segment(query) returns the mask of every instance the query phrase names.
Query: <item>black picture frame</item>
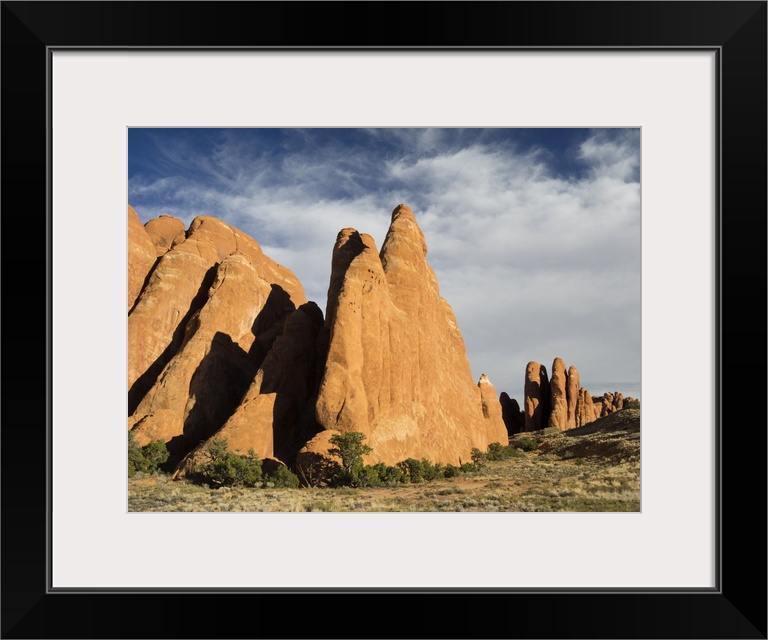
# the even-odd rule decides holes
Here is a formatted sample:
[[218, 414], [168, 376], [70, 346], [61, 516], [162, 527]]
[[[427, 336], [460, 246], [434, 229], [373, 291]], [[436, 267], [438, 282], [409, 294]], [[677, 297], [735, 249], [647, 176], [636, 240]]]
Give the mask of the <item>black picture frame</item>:
[[[764, 341], [766, 330], [766, 2], [571, 2], [2, 2], [2, 143], [3, 267], [4, 335], [17, 351], [6, 352], [2, 441], [2, 638], [424, 637], [495, 638], [766, 638], [766, 446]], [[50, 454], [47, 442], [51, 425], [51, 288], [50, 245], [49, 54], [55, 47], [98, 48], [273, 47], [280, 48], [551, 48], [710, 49], [717, 52], [720, 103], [717, 193], [718, 201], [716, 395], [719, 466], [716, 470], [718, 531], [717, 585], [714, 590], [542, 591], [328, 591], [144, 593], [140, 590], [53, 593], [49, 590]], [[712, 391], [702, 380], [702, 398], [681, 398], [681, 402], [709, 402]], [[673, 375], [696, 375], [680, 363], [671, 364]], [[277, 612], [287, 605], [297, 612], [288, 620]], [[40, 357], [29, 357], [32, 344]]]

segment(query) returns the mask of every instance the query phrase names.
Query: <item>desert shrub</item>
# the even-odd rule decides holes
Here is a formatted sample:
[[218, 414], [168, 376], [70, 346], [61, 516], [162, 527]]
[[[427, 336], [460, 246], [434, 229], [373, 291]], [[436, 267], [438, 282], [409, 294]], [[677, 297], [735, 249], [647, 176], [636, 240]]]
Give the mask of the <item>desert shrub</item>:
[[443, 470], [443, 476], [446, 478], [450, 478], [459, 476], [461, 472], [459, 467], [452, 464], [447, 464]]
[[508, 450], [508, 456], [506, 456], [510, 459], [519, 458], [524, 458], [525, 456], [524, 452], [519, 448], [514, 447], [509, 445]]
[[487, 461], [487, 454], [483, 452], [477, 448], [472, 448], [471, 455], [472, 461], [476, 467], [481, 468]]
[[407, 459], [397, 463], [397, 466], [403, 473], [411, 483], [418, 483], [423, 481], [421, 461], [412, 458]]
[[387, 470], [387, 465], [382, 462], [378, 462], [371, 466], [371, 467], [375, 472], [381, 482], [384, 482], [386, 476]]
[[640, 408], [640, 401], [636, 399], [633, 400], [629, 402], [624, 402], [623, 408], [627, 409], [635, 409], [639, 410]]
[[[373, 487], [380, 486], [384, 483], [380, 475], [380, 467], [376, 466], [366, 465], [359, 471], [357, 478], [357, 485], [363, 487]], [[385, 470], [386, 465], [383, 465]]]
[[270, 483], [277, 488], [299, 488], [299, 477], [295, 474], [285, 465], [280, 465], [272, 472], [264, 475], [264, 483]]
[[137, 472], [150, 473], [156, 472], [169, 459], [169, 453], [165, 443], [161, 440], [154, 440], [150, 442], [142, 447], [135, 440], [134, 433], [128, 430], [128, 478], [133, 477]]
[[359, 432], [348, 432], [341, 434], [334, 434], [328, 441], [335, 446], [327, 450], [330, 455], [340, 458], [342, 462], [339, 472], [334, 480], [336, 484], [345, 485], [357, 485], [360, 473], [364, 467], [363, 456], [374, 451], [371, 447], [362, 443], [366, 436]]
[[515, 443], [516, 447], [525, 451], [535, 451], [538, 445], [535, 438], [524, 436], [525, 437], [518, 438]]
[[488, 461], [501, 461], [510, 458], [514, 456], [514, 449], [508, 446], [504, 446], [497, 442], [494, 442], [489, 445], [486, 456]]
[[407, 482], [402, 470], [395, 466], [391, 466], [381, 462], [379, 462], [369, 468], [376, 472], [378, 483], [371, 478], [371, 482], [370, 486], [379, 486], [384, 485], [389, 486], [393, 486], [399, 483]]
[[439, 473], [440, 465], [431, 462], [425, 458], [423, 458], [420, 463], [421, 471], [421, 475], [424, 481], [431, 481], [438, 477]]
[[300, 479], [305, 486], [312, 487], [327, 486], [333, 484], [336, 478], [342, 470], [338, 462], [318, 453], [304, 453], [296, 462], [295, 469]]
[[384, 484], [388, 486], [392, 486], [399, 483], [405, 483], [409, 481], [409, 477], [403, 471], [399, 466], [395, 466], [385, 465], [385, 470], [380, 476]]
[[460, 473], [475, 473], [479, 470], [476, 464], [468, 462], [463, 464], [459, 467]]
[[224, 438], [216, 438], [204, 449], [204, 455], [208, 458], [208, 462], [203, 466], [202, 473], [204, 478], [210, 485], [218, 487], [236, 487], [240, 486], [249, 487], [261, 486], [262, 477], [262, 462], [255, 453], [253, 449], [249, 449], [248, 454], [244, 455], [228, 451], [228, 441]]

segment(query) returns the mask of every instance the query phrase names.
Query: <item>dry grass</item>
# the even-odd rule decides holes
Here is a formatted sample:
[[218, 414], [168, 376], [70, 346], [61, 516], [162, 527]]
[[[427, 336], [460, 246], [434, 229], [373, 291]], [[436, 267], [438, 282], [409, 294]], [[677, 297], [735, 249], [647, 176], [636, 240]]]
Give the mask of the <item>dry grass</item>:
[[548, 430], [525, 435], [535, 437], [539, 445], [537, 450], [503, 462], [490, 462], [477, 473], [423, 483], [378, 488], [218, 489], [171, 481], [165, 476], [137, 477], [129, 481], [129, 511], [192, 512], [378, 512], [607, 512], [640, 510], [640, 423], [638, 410], [624, 410], [582, 428], [563, 433]]

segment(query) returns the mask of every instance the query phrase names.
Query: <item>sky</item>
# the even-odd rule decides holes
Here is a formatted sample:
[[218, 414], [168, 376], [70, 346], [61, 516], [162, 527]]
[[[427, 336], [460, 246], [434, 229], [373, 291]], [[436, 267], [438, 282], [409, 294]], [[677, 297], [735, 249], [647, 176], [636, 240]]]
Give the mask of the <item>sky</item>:
[[640, 129], [525, 128], [233, 129], [130, 128], [128, 152], [128, 200], [144, 223], [161, 214], [175, 215], [187, 225], [198, 215], [216, 216], [258, 240], [265, 254], [291, 269], [301, 281], [307, 296], [325, 310], [332, 250], [338, 231], [349, 226], [373, 236], [380, 250], [395, 206], [403, 202], [412, 209], [428, 243], [427, 260], [437, 275], [441, 296], [451, 304], [464, 339], [474, 379], [485, 373], [499, 392], [505, 391], [522, 404], [526, 364], [533, 360], [545, 365], [549, 374], [556, 356], [579, 369], [581, 385], [595, 395], [615, 390], [639, 399], [641, 372], [641, 241]]

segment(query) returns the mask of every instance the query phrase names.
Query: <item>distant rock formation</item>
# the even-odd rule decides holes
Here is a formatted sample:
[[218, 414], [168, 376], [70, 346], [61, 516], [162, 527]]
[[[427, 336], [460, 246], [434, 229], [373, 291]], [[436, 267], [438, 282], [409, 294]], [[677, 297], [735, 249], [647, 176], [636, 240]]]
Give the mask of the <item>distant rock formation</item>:
[[525, 431], [533, 431], [547, 427], [551, 409], [550, 386], [546, 367], [532, 360], [527, 364], [524, 391]]
[[502, 418], [506, 426], [508, 435], [511, 436], [523, 431], [525, 426], [525, 417], [524, 413], [521, 409], [517, 400], [511, 398], [506, 392], [502, 392], [499, 397], [499, 401], [502, 411]]
[[393, 210], [390, 227], [379, 254], [372, 238], [348, 227], [340, 232], [334, 247], [326, 317], [328, 355], [315, 409], [317, 421], [326, 430], [363, 432], [373, 450], [372, 459], [392, 463], [411, 457], [455, 464], [469, 459], [473, 447], [485, 450], [491, 442], [506, 442], [507, 435], [493, 387], [488, 380], [473, 384], [463, 339], [450, 306], [439, 294], [436, 276], [426, 260], [427, 245], [411, 209], [401, 204]]
[[621, 409], [630, 402], [634, 401], [634, 399], [630, 397], [625, 398], [622, 393], [615, 391], [612, 393], [607, 393], [600, 397], [593, 397], [593, 402], [595, 405], [599, 417], [603, 417]]
[[552, 376], [550, 382], [550, 404], [551, 408], [548, 422], [548, 426], [556, 428], [561, 431], [568, 429], [568, 406], [567, 391], [569, 387], [568, 382], [568, 376], [565, 363], [561, 358], [555, 358], [552, 367]]
[[535, 361], [529, 362], [526, 368], [524, 394], [524, 409], [522, 419], [519, 412], [519, 405], [505, 393], [500, 394], [499, 402], [502, 408], [502, 415], [509, 434], [513, 435], [522, 431], [532, 431], [550, 427], [563, 431], [581, 426], [621, 409], [629, 402], [634, 402], [633, 398], [625, 397], [619, 392], [607, 393], [603, 396], [591, 396], [588, 390], [580, 387], [579, 371], [573, 366], [567, 369], [564, 361], [560, 358], [555, 358], [552, 367], [552, 379], [548, 378], [546, 368]]
[[576, 417], [576, 426], [580, 427], [595, 420], [600, 416], [594, 405], [592, 397], [587, 389], [580, 388], [577, 402]]
[[566, 429], [571, 429], [577, 427], [577, 408], [579, 395], [580, 383], [579, 373], [575, 366], [571, 366], [568, 370], [566, 388], [567, 414]]

